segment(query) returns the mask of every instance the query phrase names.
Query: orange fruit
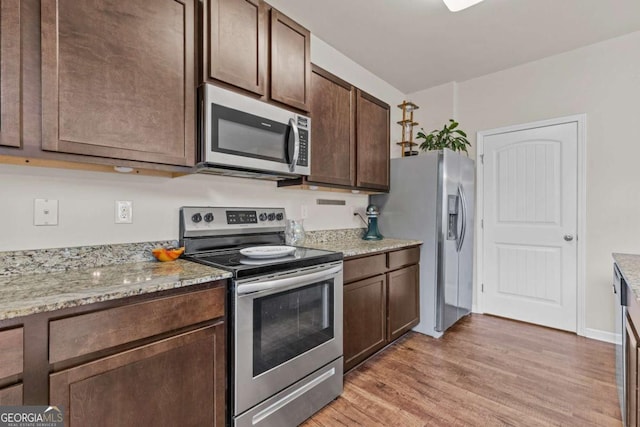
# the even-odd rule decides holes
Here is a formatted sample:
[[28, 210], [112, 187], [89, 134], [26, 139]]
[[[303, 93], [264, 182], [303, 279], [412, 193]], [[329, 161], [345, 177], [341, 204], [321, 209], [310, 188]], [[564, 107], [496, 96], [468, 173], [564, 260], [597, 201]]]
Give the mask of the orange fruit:
[[164, 248], [157, 248], [152, 250], [152, 253], [157, 260], [162, 262], [173, 261], [179, 257], [184, 251], [186, 248], [183, 247], [179, 248], [170, 249]]

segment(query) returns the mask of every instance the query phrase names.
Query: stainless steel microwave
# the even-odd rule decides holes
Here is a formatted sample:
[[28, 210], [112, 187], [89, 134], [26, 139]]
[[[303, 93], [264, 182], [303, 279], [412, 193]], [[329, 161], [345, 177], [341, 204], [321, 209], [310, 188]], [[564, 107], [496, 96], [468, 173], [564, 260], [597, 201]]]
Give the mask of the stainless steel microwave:
[[286, 179], [310, 174], [311, 121], [309, 117], [297, 114], [280, 107], [209, 84], [200, 87], [199, 96], [199, 125], [200, 160], [197, 166], [197, 172], [271, 179]]

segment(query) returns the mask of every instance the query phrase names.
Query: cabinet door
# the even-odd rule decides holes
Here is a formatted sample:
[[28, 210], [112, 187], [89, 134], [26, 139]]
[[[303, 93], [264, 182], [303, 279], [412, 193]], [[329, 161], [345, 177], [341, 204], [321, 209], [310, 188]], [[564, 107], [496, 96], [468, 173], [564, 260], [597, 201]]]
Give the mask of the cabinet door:
[[313, 65], [311, 79], [311, 96], [310, 111], [313, 122], [313, 128], [311, 150], [311, 175], [308, 179], [313, 182], [351, 186], [355, 186], [355, 122], [354, 118], [355, 108], [355, 87], [320, 68]]
[[137, 0], [98, 2], [67, 0], [41, 0], [42, 97], [42, 144], [44, 150], [111, 158], [177, 165], [193, 165], [195, 160], [195, 15], [194, 0]]
[[419, 323], [420, 314], [419, 307], [419, 270], [418, 265], [412, 265], [402, 269], [388, 273], [387, 278], [388, 312], [388, 320], [387, 337], [388, 341], [393, 341]]
[[21, 122], [20, 118], [21, 100], [21, 90], [20, 67], [21, 56], [20, 47], [20, 0], [3, 0], [0, 4], [0, 146], [21, 147]]
[[310, 53], [310, 32], [306, 29], [273, 8], [271, 14], [271, 66], [270, 71], [271, 99], [304, 111], [309, 111], [311, 70]]
[[225, 372], [224, 323], [206, 327], [59, 372], [50, 375], [50, 404], [64, 406], [65, 425], [78, 426], [206, 426], [223, 426], [225, 421]]
[[638, 336], [634, 325], [629, 316], [627, 316], [625, 333], [626, 335], [626, 344], [624, 350], [626, 354], [626, 370], [625, 374], [626, 388], [626, 416], [627, 426], [636, 426], [638, 422], [638, 411], [640, 408], [638, 404]]
[[0, 405], [23, 405], [23, 386], [19, 383], [15, 384], [22, 377], [24, 362], [24, 336], [22, 327], [0, 331], [0, 384], [4, 384], [15, 383], [11, 385], [0, 387]]
[[22, 384], [18, 384], [8, 387], [0, 388], [0, 406], [16, 406], [23, 405], [23, 388]]
[[267, 60], [266, 5], [260, 0], [207, 0], [207, 21], [209, 28], [209, 38], [204, 42], [209, 44], [208, 56], [205, 60], [208, 70], [208, 78], [218, 80], [252, 92], [259, 95], [265, 95], [265, 77]]
[[344, 292], [343, 309], [344, 313], [343, 342], [345, 371], [350, 369], [384, 346], [386, 342], [386, 275], [380, 275], [368, 279], [344, 285]]
[[389, 187], [390, 147], [390, 125], [389, 106], [383, 102], [365, 93], [358, 90], [357, 95], [356, 131], [357, 135], [357, 173], [356, 186], [364, 188], [387, 191]]

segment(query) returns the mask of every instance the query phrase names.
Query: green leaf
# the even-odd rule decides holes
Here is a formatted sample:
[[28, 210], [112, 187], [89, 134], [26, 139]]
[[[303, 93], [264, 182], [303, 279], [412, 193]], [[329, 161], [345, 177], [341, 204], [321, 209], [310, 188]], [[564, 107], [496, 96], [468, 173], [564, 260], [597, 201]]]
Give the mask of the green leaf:
[[454, 151], [464, 152], [467, 153], [467, 146], [471, 146], [470, 142], [467, 139], [467, 134], [460, 129], [456, 129], [460, 124], [453, 119], [449, 119], [448, 123], [444, 125], [442, 129], [435, 129], [428, 134], [424, 134], [424, 129], [417, 133], [417, 138], [425, 140], [419, 146], [423, 151], [434, 150], [439, 150], [444, 148], [448, 148]]

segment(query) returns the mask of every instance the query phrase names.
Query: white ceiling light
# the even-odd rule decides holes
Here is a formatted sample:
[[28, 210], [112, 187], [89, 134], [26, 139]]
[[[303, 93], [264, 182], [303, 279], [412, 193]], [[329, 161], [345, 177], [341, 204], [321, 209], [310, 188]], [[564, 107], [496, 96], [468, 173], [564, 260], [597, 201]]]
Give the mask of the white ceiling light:
[[451, 12], [456, 12], [465, 9], [483, 1], [484, 0], [443, 0], [445, 4]]

